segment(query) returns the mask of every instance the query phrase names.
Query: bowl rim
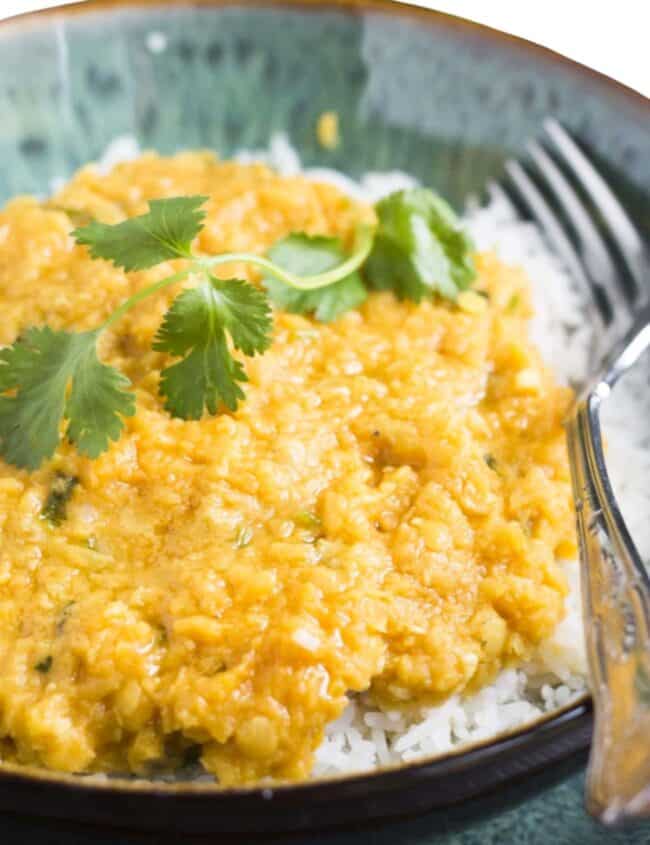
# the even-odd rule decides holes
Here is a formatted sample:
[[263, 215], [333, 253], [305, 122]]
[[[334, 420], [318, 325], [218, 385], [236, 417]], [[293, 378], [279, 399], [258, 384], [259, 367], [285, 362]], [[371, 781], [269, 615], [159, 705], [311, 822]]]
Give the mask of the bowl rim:
[[135, 12], [168, 7], [195, 8], [210, 7], [279, 8], [319, 13], [336, 10], [359, 15], [371, 13], [435, 23], [457, 31], [462, 30], [468, 35], [484, 41], [489, 40], [532, 53], [542, 60], [562, 65], [568, 70], [588, 78], [593, 82], [619, 94], [647, 117], [650, 112], [650, 98], [636, 89], [555, 50], [533, 41], [457, 15], [418, 5], [407, 0], [73, 0], [62, 5], [18, 14], [0, 20], [0, 35], [13, 28], [40, 23], [49, 18], [86, 16], [98, 12], [116, 10]]
[[[443, 771], [455, 763], [460, 768], [469, 768], [492, 756], [525, 747], [534, 736], [574, 723], [592, 722], [592, 705], [590, 696], [585, 693], [564, 706], [545, 713], [522, 725], [474, 742], [459, 745], [442, 754], [428, 755], [413, 761], [397, 763], [357, 772], [312, 778], [304, 781], [274, 784], [269, 786], [221, 787], [216, 783], [187, 781], [167, 782], [138, 778], [112, 777], [64, 773], [35, 766], [0, 761], [0, 781], [7, 777], [55, 785], [60, 788], [93, 793], [100, 791], [128, 795], [140, 793], [174, 796], [216, 796], [238, 798], [257, 796], [270, 792], [277, 797], [298, 792], [305, 794], [326, 787], [342, 786], [347, 789], [372, 784], [374, 788], [390, 789], [396, 778]], [[249, 3], [244, 0], [86, 0], [25, 13], [0, 20], [0, 36], [56, 18], [81, 17], [118, 9], [134, 13], [176, 7], [187, 9], [213, 7], [275, 8], [318, 13], [337, 11], [353, 15], [376, 14], [432, 23], [462, 32], [484, 43], [488, 39], [493, 45], [506, 44], [509, 48], [531, 53], [543, 61], [562, 66], [568, 71], [585, 77], [614, 93], [645, 117], [650, 116], [650, 99], [638, 91], [604, 74], [537, 43], [458, 16], [396, 0], [254, 0]]]

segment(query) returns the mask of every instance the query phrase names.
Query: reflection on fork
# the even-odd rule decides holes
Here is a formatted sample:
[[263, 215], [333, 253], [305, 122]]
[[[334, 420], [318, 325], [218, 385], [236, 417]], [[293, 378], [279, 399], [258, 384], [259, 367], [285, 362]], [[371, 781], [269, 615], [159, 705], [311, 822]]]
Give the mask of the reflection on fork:
[[608, 824], [628, 818], [650, 816], [650, 579], [618, 506], [606, 469], [600, 424], [600, 406], [611, 397], [614, 385], [650, 347], [650, 258], [647, 247], [616, 197], [582, 150], [555, 119], [545, 121], [543, 139], [529, 143], [526, 162], [509, 161], [506, 165], [507, 179], [502, 187], [492, 184], [489, 190], [535, 219], [578, 283], [589, 293], [597, 329], [596, 360], [566, 422], [581, 555], [585, 631], [590, 668], [595, 722], [587, 780], [587, 805], [590, 812]]

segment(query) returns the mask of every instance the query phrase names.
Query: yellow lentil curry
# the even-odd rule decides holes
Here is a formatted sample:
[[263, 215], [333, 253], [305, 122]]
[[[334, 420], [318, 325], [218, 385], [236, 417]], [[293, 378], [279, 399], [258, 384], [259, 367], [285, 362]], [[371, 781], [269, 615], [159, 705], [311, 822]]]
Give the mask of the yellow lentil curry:
[[[502, 666], [527, 658], [562, 618], [566, 585], [556, 559], [575, 553], [570, 486], [561, 423], [571, 392], [557, 385], [526, 334], [531, 311], [526, 277], [487, 254], [478, 256], [478, 291], [462, 295], [459, 304], [398, 302], [391, 293], [372, 293], [364, 305], [327, 325], [276, 310], [273, 345], [262, 358], [246, 359], [247, 397], [238, 410], [187, 423], [164, 412], [157, 381], [166, 356], [151, 350], [152, 335], [179, 287], [165, 291], [125, 316], [101, 341], [101, 356], [127, 374], [136, 388], [137, 414], [127, 420], [124, 436], [96, 461], [81, 457], [68, 445], [31, 475], [0, 462], [0, 757], [73, 772], [119, 770], [140, 773], [179, 764], [188, 748], [200, 747], [201, 762], [225, 785], [307, 777], [326, 725], [343, 711], [349, 695], [362, 690], [391, 706], [439, 699], [486, 684]], [[191, 194], [210, 196], [198, 249], [211, 253], [240, 249], [260, 253], [291, 231], [338, 235], [349, 241], [361, 208], [333, 187], [279, 176], [261, 165], [222, 164], [206, 153], [185, 153], [168, 159], [148, 154], [105, 175], [86, 167], [50, 202], [16, 198], [0, 214], [0, 343], [11, 343], [22, 328], [47, 322], [56, 328], [92, 328], [129, 294], [174, 270], [174, 263], [127, 275], [107, 262], [94, 260], [70, 235], [80, 213], [110, 223], [144, 212], [150, 198]], [[40, 513], [59, 476], [76, 479], [64, 519], [48, 522]], [[220, 274], [260, 282], [256, 271], [244, 265], [219, 268]]]

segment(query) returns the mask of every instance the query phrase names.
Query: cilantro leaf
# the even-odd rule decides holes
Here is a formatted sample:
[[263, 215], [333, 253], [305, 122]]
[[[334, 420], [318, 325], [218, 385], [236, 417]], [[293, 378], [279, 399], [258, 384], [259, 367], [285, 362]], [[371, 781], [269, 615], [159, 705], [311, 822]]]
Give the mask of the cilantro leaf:
[[154, 344], [154, 349], [186, 358], [162, 370], [160, 391], [165, 400], [165, 408], [175, 416], [185, 419], [200, 419], [205, 408], [211, 414], [215, 414], [221, 403], [231, 410], [235, 410], [240, 399], [245, 397], [240, 385], [248, 380], [242, 364], [231, 355], [227, 339], [228, 334], [234, 347], [249, 355], [263, 352], [270, 344], [271, 319], [266, 295], [249, 284], [239, 280], [222, 281], [212, 277], [207, 281], [180, 294], [165, 315]]
[[428, 189], [416, 188], [396, 192], [381, 200], [375, 207], [379, 222], [373, 248], [365, 267], [365, 276], [369, 284], [376, 289], [391, 290], [401, 299], [407, 298], [418, 302], [434, 293], [454, 301], [460, 291], [470, 286], [475, 277], [472, 240], [462, 227], [459, 219], [446, 201]]
[[[354, 272], [339, 281], [321, 288], [309, 290], [296, 289], [269, 275], [263, 281], [271, 299], [275, 304], [292, 313], [311, 314], [321, 322], [333, 321], [346, 311], [360, 306], [367, 297], [367, 292], [358, 272]], [[339, 238], [312, 236], [302, 233], [294, 233], [275, 244], [268, 252], [268, 257], [281, 268], [300, 276], [310, 276], [329, 271], [340, 264], [345, 256]]]
[[107, 449], [110, 441], [119, 437], [123, 427], [122, 417], [135, 413], [134, 395], [127, 391], [130, 382], [116, 370], [99, 362], [96, 353], [96, 332], [71, 333], [53, 330], [47, 327], [28, 329], [13, 345], [0, 350], [0, 395], [0, 428], [0, 455], [9, 463], [21, 468], [36, 469], [43, 460], [52, 456], [58, 444], [60, 424], [63, 419], [68, 421], [66, 435], [80, 452], [94, 458]]
[[16, 396], [0, 396], [0, 451], [5, 460], [19, 467], [36, 469], [45, 458], [53, 454], [59, 441], [59, 424], [64, 412], [66, 387], [69, 380], [69, 370], [66, 365], [69, 345], [66, 334], [43, 327], [29, 330], [11, 346], [0, 350], [0, 393], [17, 389]]
[[144, 270], [170, 259], [181, 258], [191, 258], [191, 242], [202, 229], [205, 212], [199, 208], [209, 199], [204, 196], [190, 196], [153, 200], [149, 202], [149, 213], [112, 225], [94, 221], [84, 227], [75, 229], [72, 233], [77, 243], [88, 246], [92, 257], [106, 259], [127, 271]]
[[69, 422], [66, 433], [68, 440], [75, 445], [80, 453], [94, 459], [107, 450], [112, 440], [118, 440], [124, 426], [122, 418], [135, 415], [135, 402], [133, 394], [127, 390], [130, 385], [130, 381], [116, 369], [98, 361], [94, 342], [78, 359], [72, 377], [72, 382], [65, 410], [65, 417]]
[[223, 281], [212, 279], [213, 289], [217, 292], [218, 311], [235, 347], [249, 357], [263, 352], [271, 346], [271, 334], [272, 322], [268, 299], [264, 292], [247, 282], [235, 279]]

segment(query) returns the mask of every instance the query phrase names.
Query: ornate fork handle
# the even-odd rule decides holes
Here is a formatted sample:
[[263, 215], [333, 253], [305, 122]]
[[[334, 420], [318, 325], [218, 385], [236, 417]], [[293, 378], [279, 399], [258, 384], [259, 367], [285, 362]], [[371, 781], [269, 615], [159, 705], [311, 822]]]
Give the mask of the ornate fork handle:
[[577, 403], [567, 424], [567, 433], [576, 505], [581, 557], [585, 632], [591, 673], [595, 720], [594, 735], [587, 779], [587, 803], [589, 811], [608, 824], [629, 817], [650, 816], [650, 580], [618, 508], [605, 467], [599, 418], [600, 406], [617, 380], [641, 355], [650, 344], [650, 316], [647, 307], [610, 359], [606, 377]]

